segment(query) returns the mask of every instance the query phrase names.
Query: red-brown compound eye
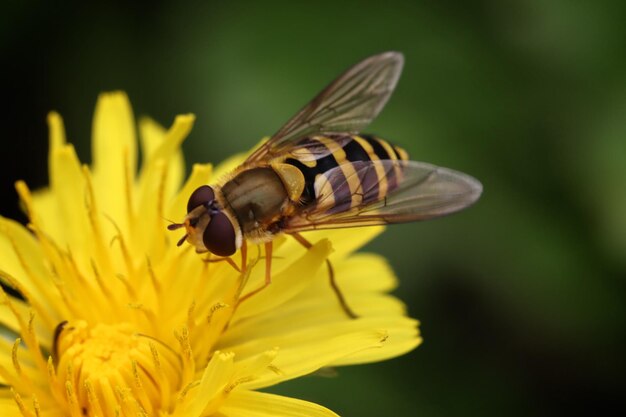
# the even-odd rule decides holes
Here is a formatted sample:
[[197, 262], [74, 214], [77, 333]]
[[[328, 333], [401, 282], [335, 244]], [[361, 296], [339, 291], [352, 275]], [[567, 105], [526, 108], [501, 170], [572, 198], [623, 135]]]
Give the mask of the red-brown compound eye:
[[211, 202], [214, 200], [215, 196], [213, 189], [207, 185], [203, 185], [196, 189], [191, 195], [188, 201], [187, 208], [187, 213], [191, 212], [191, 211], [197, 207]]
[[211, 216], [211, 220], [204, 231], [203, 236], [203, 243], [208, 250], [214, 254], [225, 257], [233, 255], [236, 251], [236, 235], [233, 225], [225, 214], [221, 212], [217, 212]]

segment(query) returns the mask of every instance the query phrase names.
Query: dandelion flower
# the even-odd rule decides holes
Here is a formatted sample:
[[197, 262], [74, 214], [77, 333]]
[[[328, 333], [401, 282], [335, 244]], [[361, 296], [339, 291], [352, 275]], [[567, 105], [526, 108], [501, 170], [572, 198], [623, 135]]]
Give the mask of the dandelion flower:
[[[207, 263], [187, 245], [179, 248], [164, 219], [180, 219], [190, 192], [242, 159], [234, 158], [213, 173], [210, 165], [195, 165], [185, 183], [181, 144], [193, 126], [193, 115], [179, 115], [167, 131], [149, 118], [140, 121], [141, 166], [139, 170], [134, 118], [127, 97], [122, 93], [102, 94], [96, 106], [93, 128], [93, 166], [81, 165], [71, 144], [67, 144], [60, 115], [50, 114], [49, 188], [31, 192], [23, 181], [15, 184], [29, 220], [27, 228], [10, 219], [0, 218], [0, 325], [4, 328], [0, 342], [0, 416], [101, 416], [331, 416], [336, 414], [319, 405], [257, 390], [328, 367], [379, 361], [405, 353], [420, 344], [417, 322], [405, 316], [403, 305], [387, 293], [394, 285], [394, 275], [381, 256], [353, 252], [379, 233], [381, 228], [319, 232], [306, 235], [315, 244], [308, 251], [290, 238], [276, 240], [272, 285], [239, 305], [237, 301], [244, 288], [256, 288], [263, 280], [263, 267], [251, 268], [249, 276], [238, 272], [227, 263]], [[333, 260], [338, 280], [352, 307], [361, 315], [356, 321], [346, 318], [328, 284], [324, 264], [328, 256]]]

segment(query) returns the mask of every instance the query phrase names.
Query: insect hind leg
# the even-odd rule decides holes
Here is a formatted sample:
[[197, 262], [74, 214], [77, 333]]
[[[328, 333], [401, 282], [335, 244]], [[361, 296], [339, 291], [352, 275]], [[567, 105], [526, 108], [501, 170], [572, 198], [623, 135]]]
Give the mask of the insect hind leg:
[[[326, 259], [326, 263], [327, 267], [330, 284], [339, 302], [341, 307], [348, 317], [352, 319], [355, 319], [359, 317], [349, 306], [345, 298], [336, 281], [334, 271], [332, 264], [329, 259]], [[290, 234], [295, 240], [307, 249], [310, 249], [313, 245], [307, 240], [297, 232], [291, 233]]]

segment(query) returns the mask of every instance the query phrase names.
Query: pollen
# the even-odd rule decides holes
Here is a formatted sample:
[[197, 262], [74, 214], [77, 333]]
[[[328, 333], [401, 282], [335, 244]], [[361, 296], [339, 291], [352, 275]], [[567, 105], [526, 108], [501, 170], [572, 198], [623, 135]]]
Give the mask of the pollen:
[[[115, 409], [127, 407], [135, 408], [150, 413], [155, 409], [160, 410], [166, 405], [161, 402], [172, 394], [163, 390], [169, 386], [177, 388], [181, 383], [180, 364], [177, 356], [171, 351], [164, 352], [152, 340], [135, 332], [130, 323], [106, 324], [98, 323], [92, 326], [82, 319], [74, 322], [65, 324], [58, 334], [56, 345], [58, 360], [56, 367], [58, 385], [57, 389], [69, 391], [67, 397], [69, 402], [75, 401], [77, 408], [90, 415], [115, 415]], [[165, 385], [159, 383], [166, 375], [169, 383]], [[102, 413], [88, 411], [101, 409]], [[70, 404], [70, 409], [76, 408]]]

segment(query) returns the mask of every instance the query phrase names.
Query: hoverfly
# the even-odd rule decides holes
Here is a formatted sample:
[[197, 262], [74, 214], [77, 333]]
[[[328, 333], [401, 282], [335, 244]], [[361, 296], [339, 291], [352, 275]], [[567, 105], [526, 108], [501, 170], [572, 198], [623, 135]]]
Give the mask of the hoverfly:
[[[281, 232], [290, 235], [307, 248], [313, 246], [299, 233], [312, 230], [388, 224], [428, 219], [456, 212], [474, 203], [483, 191], [479, 181], [463, 173], [421, 162], [409, 161], [406, 151], [380, 138], [360, 133], [380, 112], [394, 90], [403, 66], [403, 54], [396, 52], [386, 52], [369, 57], [350, 68], [329, 85], [267, 141], [250, 154], [242, 165], [217, 184], [200, 186], [190, 195], [184, 222], [169, 225], [170, 231], [185, 227], [186, 233], [178, 243], [189, 242], [200, 253], [209, 251], [236, 266], [230, 258], [241, 248], [243, 270], [246, 260], [246, 242], [265, 245], [266, 272], [263, 286], [242, 297], [240, 302], [270, 285], [271, 279], [272, 239]], [[357, 317], [348, 306], [335, 281], [331, 263], [327, 261], [331, 285], [344, 311], [352, 318]]]

